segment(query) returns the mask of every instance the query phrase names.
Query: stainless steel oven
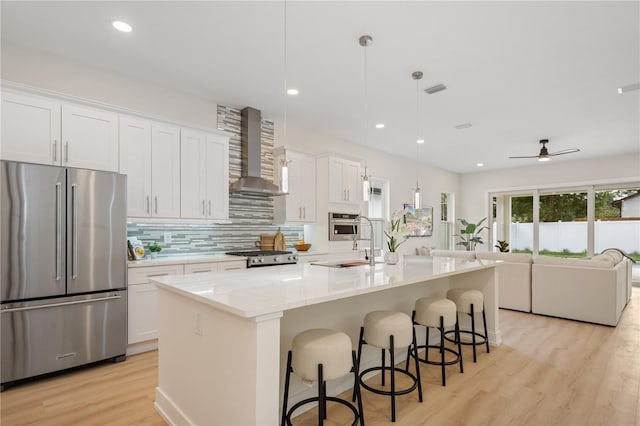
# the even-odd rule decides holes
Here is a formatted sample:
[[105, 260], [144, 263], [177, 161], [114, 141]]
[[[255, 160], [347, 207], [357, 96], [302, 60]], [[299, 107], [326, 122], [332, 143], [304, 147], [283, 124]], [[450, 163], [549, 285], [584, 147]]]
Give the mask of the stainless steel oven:
[[354, 214], [331, 212], [328, 214], [329, 228], [329, 241], [350, 241], [354, 239], [360, 239], [360, 221], [355, 220], [358, 216], [358, 214]]

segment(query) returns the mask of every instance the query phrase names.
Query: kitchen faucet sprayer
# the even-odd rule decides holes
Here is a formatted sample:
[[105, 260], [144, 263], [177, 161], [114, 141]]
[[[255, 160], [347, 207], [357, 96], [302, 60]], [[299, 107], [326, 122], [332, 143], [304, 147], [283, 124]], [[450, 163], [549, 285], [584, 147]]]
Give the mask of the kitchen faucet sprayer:
[[[361, 215], [359, 215], [354, 219], [353, 223], [354, 229], [355, 227], [357, 222], [362, 220], [360, 219], [365, 219], [369, 223], [370, 229], [370, 249], [368, 258], [370, 266], [375, 267], [375, 249], [374, 244], [375, 246], [374, 229], [373, 224], [369, 218]], [[353, 245], [352, 249], [357, 251], [357, 243], [355, 230], [354, 230], [353, 241]]]

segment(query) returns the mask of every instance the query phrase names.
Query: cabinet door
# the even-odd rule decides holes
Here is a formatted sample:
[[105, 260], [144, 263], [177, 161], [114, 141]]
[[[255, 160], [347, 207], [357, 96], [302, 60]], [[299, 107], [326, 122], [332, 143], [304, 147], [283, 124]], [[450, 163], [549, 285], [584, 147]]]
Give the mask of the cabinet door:
[[306, 171], [304, 167], [305, 164], [301, 155], [287, 150], [286, 154], [289, 177], [288, 181], [289, 189], [289, 194], [285, 196], [286, 198], [286, 220], [289, 222], [299, 222], [304, 220], [303, 211], [305, 184], [304, 180]]
[[246, 264], [247, 264], [246, 260], [242, 260], [244, 261], [236, 261], [220, 262], [218, 265], [218, 271], [223, 272], [221, 271], [241, 270], [246, 269]]
[[151, 217], [151, 125], [150, 121], [133, 117], [121, 115], [119, 119], [120, 137], [120, 173], [127, 174], [127, 217]]
[[307, 223], [316, 221], [316, 177], [315, 168], [316, 166], [315, 159], [309, 156], [301, 156], [298, 160], [299, 168], [303, 172], [300, 176], [301, 188], [300, 187], [301, 193], [300, 193], [302, 209], [302, 220]]
[[181, 170], [180, 174], [181, 190], [181, 218], [196, 218], [201, 219], [206, 217], [206, 168], [208, 167], [206, 155], [206, 134], [201, 132], [187, 129], [182, 129], [180, 146], [181, 154]]
[[331, 158], [329, 161], [329, 202], [342, 203], [347, 202], [346, 189], [343, 184], [344, 162], [340, 159]]
[[62, 165], [73, 167], [118, 172], [118, 117], [116, 113], [68, 104], [63, 104], [62, 109], [62, 129], [63, 151]]
[[129, 279], [128, 294], [128, 343], [132, 344], [154, 339], [158, 338], [158, 316], [157, 287], [148, 281], [155, 276], [176, 275], [182, 275], [183, 271], [183, 265], [170, 265], [168, 266], [137, 268], [130, 268], [128, 272]]
[[208, 134], [206, 140], [206, 182], [207, 218], [216, 219], [228, 219], [229, 201], [229, 171], [228, 167], [229, 161], [228, 138], [224, 136]]
[[10, 93], [3, 93], [1, 111], [2, 115], [1, 120], [1, 159], [42, 164], [60, 164], [61, 159], [60, 124], [61, 104], [44, 98], [24, 96]]
[[345, 161], [343, 165], [343, 185], [346, 192], [346, 202], [353, 204], [359, 203], [361, 198], [360, 194], [361, 190], [360, 166], [357, 162]]
[[180, 131], [179, 127], [158, 123], [152, 123], [152, 216], [156, 217], [171, 218], [176, 218], [180, 217]]

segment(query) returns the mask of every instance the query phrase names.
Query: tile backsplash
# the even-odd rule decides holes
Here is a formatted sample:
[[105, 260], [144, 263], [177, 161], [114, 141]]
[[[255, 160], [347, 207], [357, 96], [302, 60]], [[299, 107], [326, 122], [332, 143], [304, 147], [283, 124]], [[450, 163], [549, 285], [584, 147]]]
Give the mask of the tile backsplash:
[[[136, 237], [146, 245], [151, 242], [157, 242], [163, 249], [159, 256], [175, 255], [210, 254], [222, 254], [227, 251], [257, 249], [254, 242], [260, 239], [260, 234], [266, 234], [275, 235], [279, 227], [285, 238], [287, 249], [293, 249], [293, 245], [299, 240], [299, 236], [303, 231], [303, 226], [254, 225], [238, 224], [195, 225], [179, 223], [128, 223], [127, 232], [129, 237]], [[164, 233], [171, 233], [171, 243], [165, 243]]]

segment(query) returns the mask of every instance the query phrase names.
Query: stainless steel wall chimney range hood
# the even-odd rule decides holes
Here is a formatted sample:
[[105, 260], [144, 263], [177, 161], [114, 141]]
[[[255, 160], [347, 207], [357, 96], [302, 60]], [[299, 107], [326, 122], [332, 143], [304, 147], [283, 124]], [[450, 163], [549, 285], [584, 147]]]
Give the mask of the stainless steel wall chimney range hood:
[[281, 192], [278, 186], [267, 180], [261, 177], [261, 114], [259, 110], [249, 107], [247, 107], [241, 110], [241, 144], [242, 166], [242, 175], [238, 180], [230, 184], [229, 189], [229, 193], [239, 193], [268, 196], [273, 196], [286, 195], [287, 193]]

